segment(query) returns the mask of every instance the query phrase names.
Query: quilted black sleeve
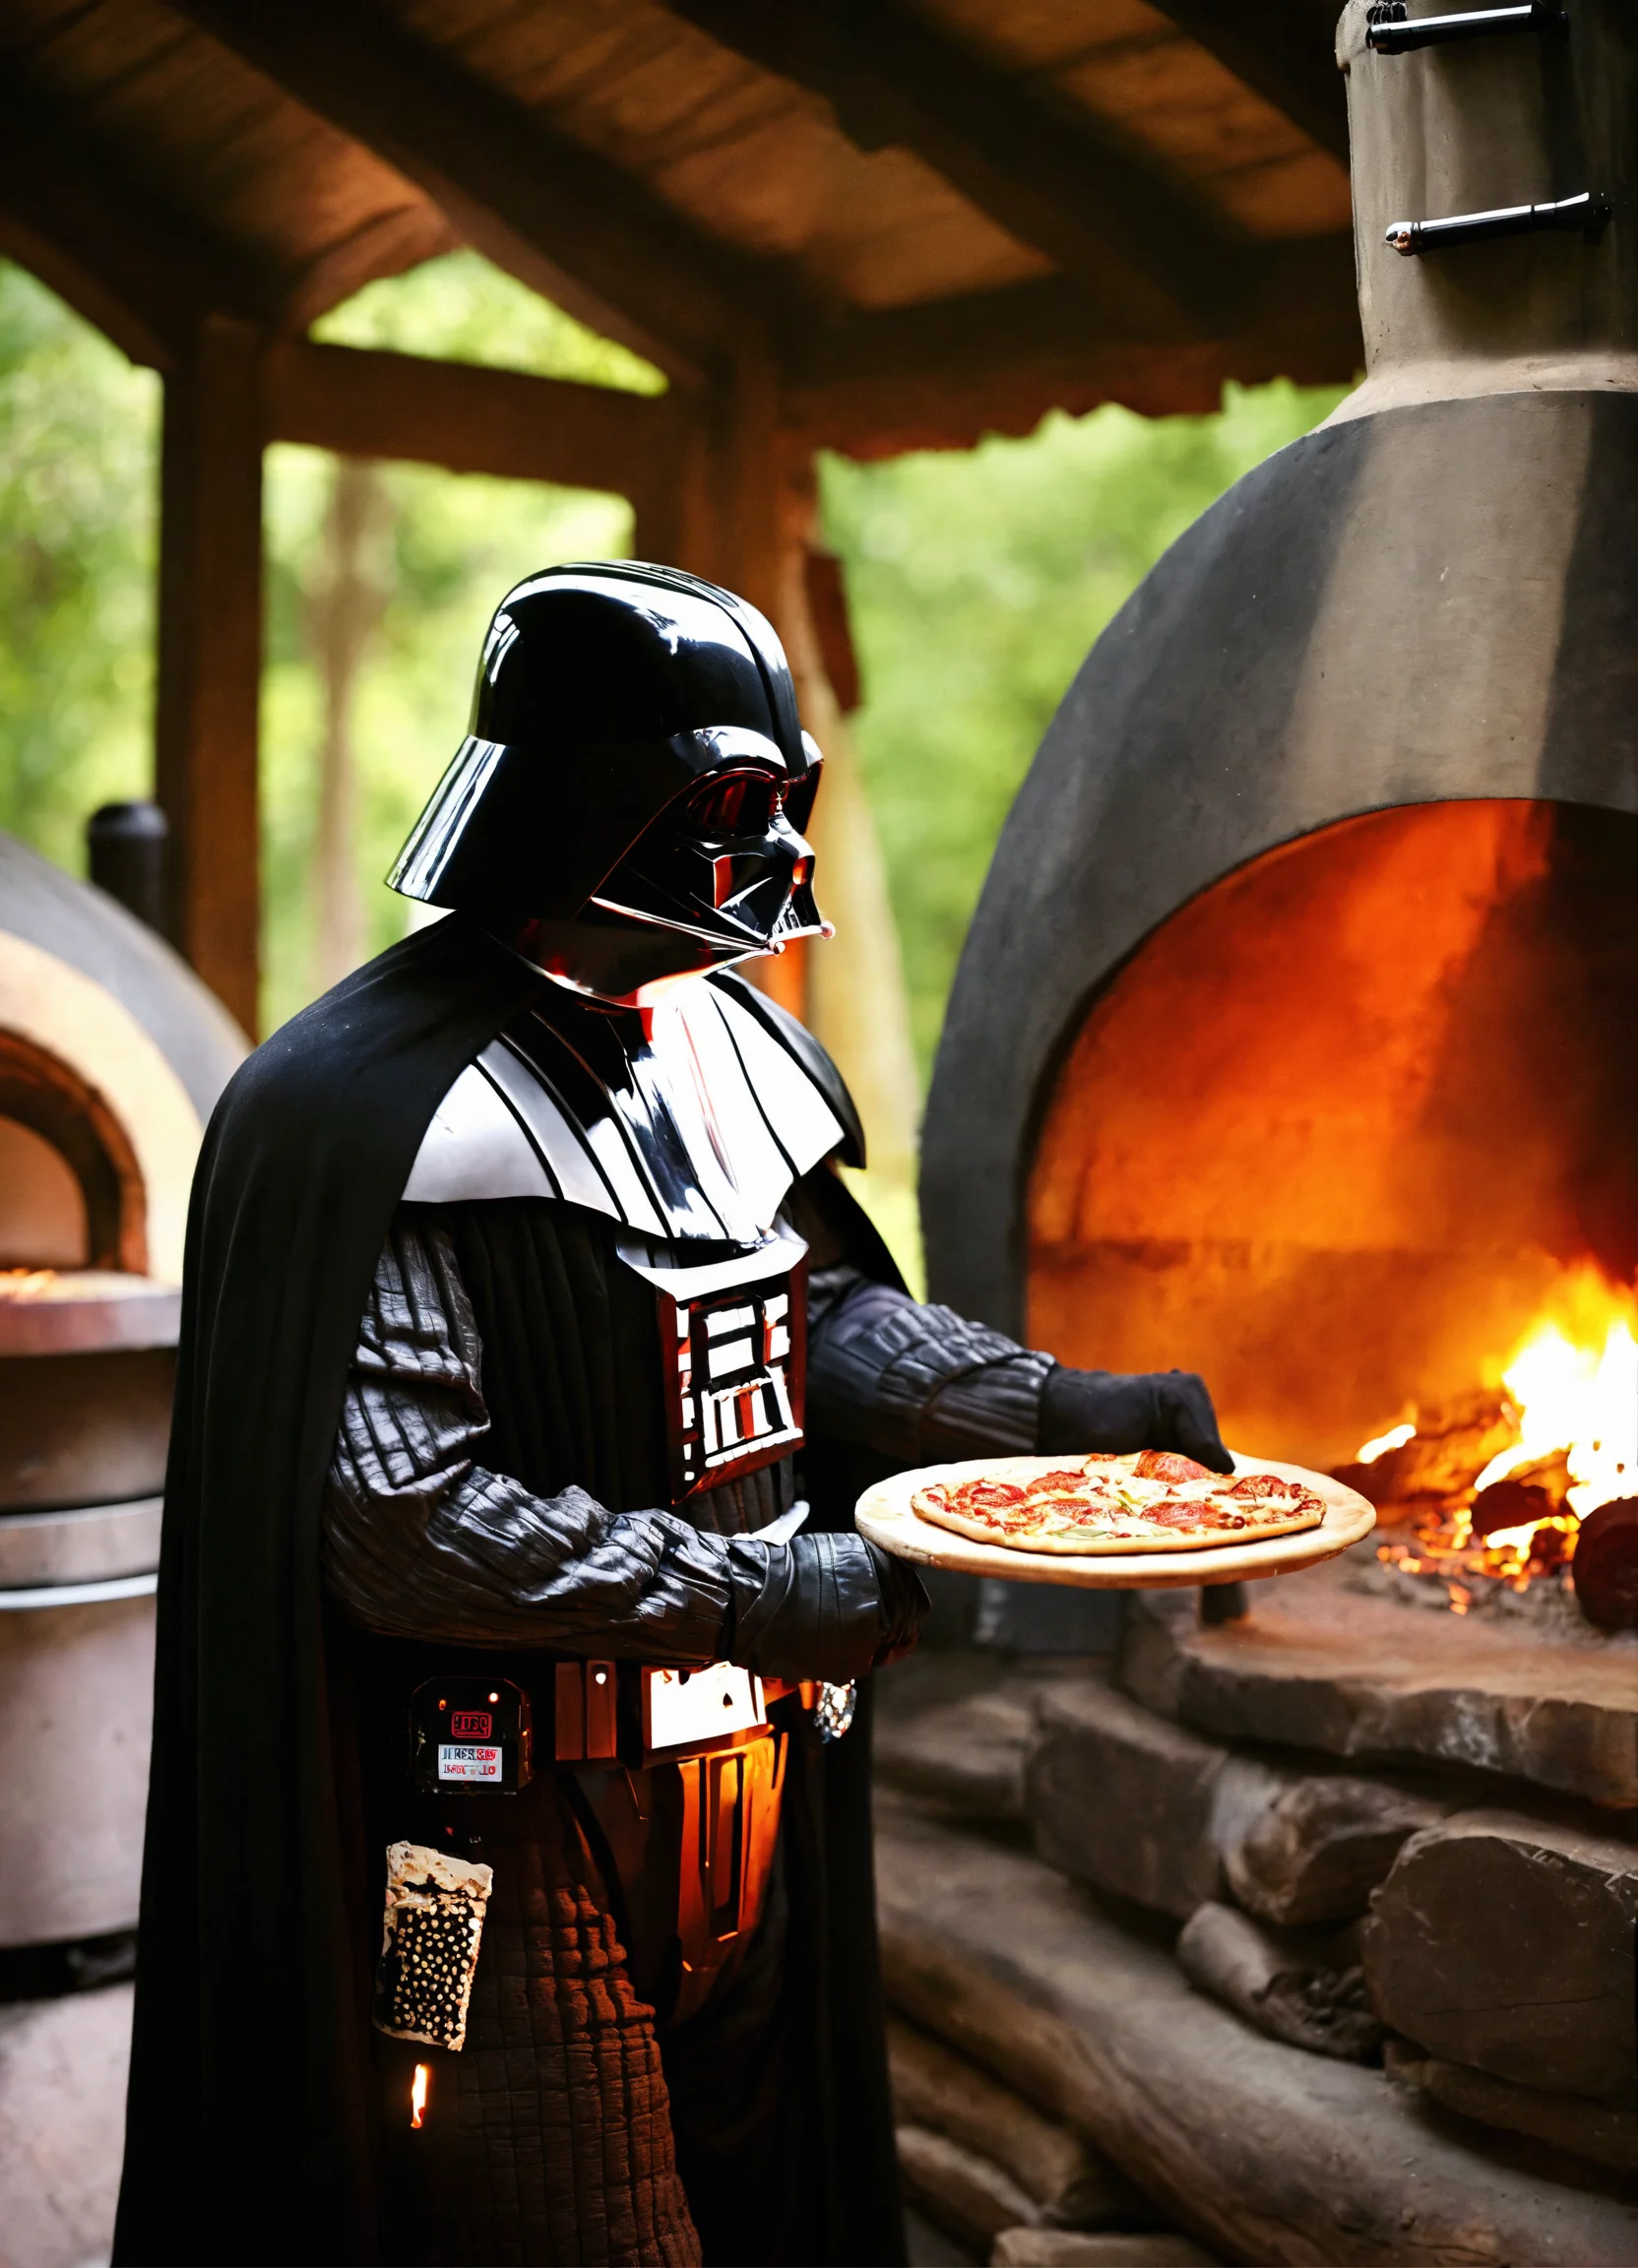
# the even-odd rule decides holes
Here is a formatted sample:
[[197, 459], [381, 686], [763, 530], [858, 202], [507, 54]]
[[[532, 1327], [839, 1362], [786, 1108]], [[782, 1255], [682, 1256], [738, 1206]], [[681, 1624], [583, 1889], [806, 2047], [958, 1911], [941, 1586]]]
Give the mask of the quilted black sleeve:
[[1181, 1370], [1129, 1375], [1069, 1367], [939, 1305], [917, 1303], [908, 1294], [841, 1262], [814, 1270], [809, 1287], [808, 1418], [812, 1430], [863, 1445], [905, 1467], [1000, 1454], [1124, 1452], [1150, 1447], [1179, 1450], [1218, 1472], [1232, 1471], [1232, 1460], [1222, 1442], [1210, 1394], [1201, 1378]]
[[1030, 1454], [1037, 1449], [1043, 1390], [1055, 1364], [1050, 1355], [1036, 1353], [940, 1305], [919, 1303], [904, 1292], [867, 1278], [852, 1266], [842, 1264], [816, 1270], [809, 1282], [808, 1416], [812, 1430], [868, 1447], [904, 1467], [994, 1454]]
[[855, 1676], [895, 1643], [903, 1607], [891, 1575], [860, 1538], [797, 1538], [788, 1546], [703, 1534], [670, 1510], [614, 1514], [576, 1485], [545, 1499], [481, 1463], [489, 1423], [481, 1393], [481, 1342], [449, 1237], [400, 1215], [382, 1254], [363, 1316], [325, 1495], [323, 1548], [326, 1582], [344, 1608], [367, 1627], [387, 1634], [485, 1646], [525, 1646], [688, 1667], [725, 1658], [802, 1677]]

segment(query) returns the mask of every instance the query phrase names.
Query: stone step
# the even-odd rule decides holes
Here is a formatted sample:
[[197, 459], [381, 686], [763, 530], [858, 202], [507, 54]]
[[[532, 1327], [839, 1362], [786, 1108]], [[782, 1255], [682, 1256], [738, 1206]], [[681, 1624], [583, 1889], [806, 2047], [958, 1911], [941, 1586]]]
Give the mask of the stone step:
[[956, 1816], [1014, 1823], [1024, 1818], [1024, 1763], [1033, 1729], [1035, 1702], [1049, 1670], [1010, 1669], [991, 1654], [972, 1651], [914, 1655], [877, 1676], [873, 1732], [874, 1767], [877, 1778]]
[[1638, 1806], [1638, 1633], [1605, 1636], [1588, 1625], [1571, 1637], [1395, 1605], [1371, 1588], [1371, 1568], [1344, 1558], [1247, 1589], [1251, 1609], [1239, 1620], [1204, 1627], [1188, 1594], [1130, 1594], [1116, 1671], [1118, 1684], [1148, 1707], [1221, 1739], [1287, 1745], [1346, 1758], [1418, 1757], [1501, 1774], [1617, 1807]]
[[988, 2226], [987, 2235], [1013, 2222], [1075, 2228], [1141, 2228], [1153, 2217], [1146, 2200], [1074, 2130], [1042, 2113], [985, 2070], [919, 2028], [892, 2018], [888, 2028], [889, 2057], [896, 2122], [940, 2134], [994, 2163], [1022, 2196], [1025, 2207]]
[[1443, 1817], [1446, 1804], [1417, 1790], [1346, 1773], [1234, 1755], [1227, 1745], [1167, 1720], [1097, 1679], [1064, 1677], [1040, 1686], [1035, 1738], [1026, 1769], [1026, 1805], [1040, 1854], [1064, 1872], [1176, 1920], [1187, 1920], [1203, 1902], [1230, 1897], [1269, 1922], [1289, 1926], [1338, 1922], [1362, 1913], [1407, 1837]]
[[878, 1807], [878, 1906], [889, 1993], [900, 2010], [1082, 2134], [1196, 2239], [1231, 2259], [1280, 2264], [1330, 2261], [1597, 2268], [1638, 2257], [1638, 2208], [1621, 2198], [1523, 2172], [1510, 2160], [1517, 2146], [1457, 2141], [1382, 2073], [1314, 2056], [1267, 2039], [1190, 1987], [1167, 1953], [1120, 1923], [1088, 1893], [1039, 1860], [973, 1832], [926, 1818], [885, 1796]]

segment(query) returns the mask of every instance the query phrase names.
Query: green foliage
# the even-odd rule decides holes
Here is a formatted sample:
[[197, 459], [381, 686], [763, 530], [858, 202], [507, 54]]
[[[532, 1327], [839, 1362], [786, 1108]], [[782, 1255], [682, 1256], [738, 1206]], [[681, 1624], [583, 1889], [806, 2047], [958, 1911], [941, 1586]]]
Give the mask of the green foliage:
[[[1337, 397], [1279, 386], [1228, 394], [1221, 416], [1148, 422], [1112, 408], [1078, 420], [1053, 415], [1033, 438], [868, 467], [829, 461], [823, 474], [829, 537], [846, 558], [867, 699], [855, 722], [905, 946], [919, 1052], [929, 1061], [960, 944], [998, 830], [1035, 746], [1090, 643], [1166, 545], [1240, 473], [1322, 417]], [[83, 819], [101, 799], [146, 791], [151, 778], [153, 570], [159, 388], [27, 274], [0, 263], [0, 822], [73, 869], [83, 866]], [[388, 465], [377, 472], [381, 508], [366, 570], [382, 594], [381, 617], [356, 684], [357, 861], [372, 951], [401, 933], [408, 912], [379, 879], [464, 730], [480, 633], [501, 591], [535, 568], [566, 557], [620, 554], [630, 546], [629, 510], [612, 498]], [[280, 447], [268, 461], [268, 665], [264, 688], [265, 1025], [281, 1022], [313, 991], [311, 864], [323, 706], [311, 641], [334, 462], [316, 452]], [[366, 288], [316, 326], [317, 336], [656, 393], [662, 376], [466, 251]]]
[[159, 388], [152, 373], [133, 369], [115, 348], [21, 268], [0, 262], [0, 823], [74, 871], [84, 870], [83, 820], [101, 801], [146, 792], [151, 774], [155, 481]]
[[[572, 558], [622, 555], [630, 550], [631, 511], [620, 498], [394, 465], [379, 469], [384, 511], [372, 572], [386, 598], [380, 622], [357, 679], [353, 714], [358, 785], [357, 864], [371, 953], [404, 934], [412, 909], [384, 886], [383, 875], [466, 731], [480, 642], [493, 607], [508, 587], [541, 566]], [[268, 659], [263, 691], [264, 1029], [273, 1029], [312, 997], [310, 856], [317, 807], [322, 694], [306, 625], [335, 462], [320, 452], [284, 445], [269, 451], [267, 487], [269, 584]]]
[[1055, 412], [1026, 441], [990, 439], [967, 455], [919, 454], [869, 467], [829, 459], [822, 470], [827, 537], [845, 559], [865, 700], [852, 724], [883, 843], [923, 1071], [929, 1066], [957, 959], [998, 832], [1036, 747], [1090, 645], [1163, 552], [1235, 478], [1326, 416], [1341, 394], [1279, 384], [1251, 391], [1228, 387], [1221, 414], [1149, 421], [1112, 406], [1077, 420]]
[[313, 325], [312, 336], [323, 343], [391, 349], [440, 359], [469, 362], [655, 395], [665, 390], [664, 374], [627, 348], [593, 332], [473, 252], [463, 250], [432, 260], [404, 275], [372, 283]]
[[[489, 615], [505, 589], [539, 567], [572, 558], [624, 555], [631, 547], [631, 514], [622, 498], [391, 464], [377, 471], [382, 512], [369, 572], [386, 600], [356, 686], [353, 716], [358, 779], [357, 853], [370, 952], [402, 935], [411, 911], [381, 879], [466, 729], [475, 663]], [[317, 806], [322, 695], [308, 632], [335, 464], [321, 452], [283, 446], [269, 452], [267, 485], [269, 552], [268, 662], [263, 699], [264, 1028], [275, 1027], [312, 996], [310, 856]], [[663, 375], [617, 344], [603, 340], [472, 252], [458, 252], [366, 287], [316, 325], [313, 336], [327, 343], [393, 349], [649, 393], [664, 389]]]

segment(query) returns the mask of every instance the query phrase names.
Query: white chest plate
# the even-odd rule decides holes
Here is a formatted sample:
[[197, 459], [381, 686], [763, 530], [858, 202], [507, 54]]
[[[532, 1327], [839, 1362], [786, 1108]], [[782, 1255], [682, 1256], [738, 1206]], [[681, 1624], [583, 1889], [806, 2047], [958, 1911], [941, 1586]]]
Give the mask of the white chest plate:
[[460, 1074], [435, 1111], [403, 1193], [406, 1202], [437, 1204], [472, 1199], [539, 1196], [601, 1214], [648, 1237], [755, 1246], [767, 1236], [790, 1185], [840, 1145], [845, 1131], [821, 1091], [773, 1036], [732, 997], [701, 979], [679, 988], [653, 1011], [604, 1011], [565, 996], [520, 1020]]

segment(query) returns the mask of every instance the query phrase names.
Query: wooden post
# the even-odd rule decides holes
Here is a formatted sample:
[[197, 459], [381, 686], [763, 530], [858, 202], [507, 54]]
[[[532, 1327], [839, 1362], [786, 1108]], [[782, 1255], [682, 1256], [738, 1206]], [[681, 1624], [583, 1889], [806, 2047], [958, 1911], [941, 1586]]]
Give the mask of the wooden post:
[[156, 795], [170, 820], [169, 929], [173, 941], [248, 1033], [257, 1030], [259, 959], [258, 715], [262, 646], [262, 490], [261, 333], [234, 317], [205, 317], [185, 362], [165, 380], [161, 482], [156, 749]]

